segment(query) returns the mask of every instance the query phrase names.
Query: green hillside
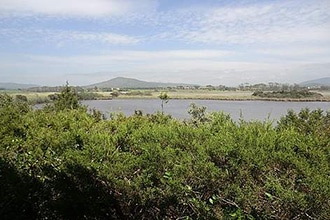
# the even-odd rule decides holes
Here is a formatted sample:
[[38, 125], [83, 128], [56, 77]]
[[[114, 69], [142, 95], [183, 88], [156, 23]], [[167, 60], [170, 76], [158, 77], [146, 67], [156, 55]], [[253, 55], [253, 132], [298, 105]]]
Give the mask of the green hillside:
[[151, 82], [143, 81], [131, 78], [119, 77], [110, 80], [90, 85], [84, 87], [89, 88], [97, 87], [100, 88], [149, 88], [157, 88], [166, 87], [185, 86], [193, 86], [195, 85], [180, 83], [169, 83]]
[[324, 77], [326, 78], [321, 78], [313, 80], [307, 81], [300, 83], [300, 85], [305, 86], [330, 86], [330, 77]]

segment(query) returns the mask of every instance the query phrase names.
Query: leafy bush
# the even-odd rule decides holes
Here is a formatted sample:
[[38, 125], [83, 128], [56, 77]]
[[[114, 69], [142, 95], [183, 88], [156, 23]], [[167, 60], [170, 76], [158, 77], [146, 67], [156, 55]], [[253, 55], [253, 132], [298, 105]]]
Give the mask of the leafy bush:
[[2, 219], [32, 218], [37, 219], [284, 219], [327, 219], [330, 215], [330, 137], [330, 115], [319, 110], [312, 111], [305, 109], [298, 113], [291, 111], [281, 119], [275, 128], [271, 122], [251, 122], [243, 121], [235, 122], [227, 115], [221, 112], [207, 114], [203, 107], [193, 106], [191, 111], [192, 119], [187, 122], [178, 121], [167, 115], [160, 113], [152, 115], [135, 114], [129, 117], [118, 115], [106, 121], [96, 114], [90, 114], [86, 109], [79, 106], [72, 108], [76, 103], [74, 98], [69, 98], [72, 102], [61, 102], [66, 108], [59, 108], [57, 112], [46, 109], [33, 110], [24, 103], [16, 101], [3, 94], [0, 98], [0, 197], [0, 215]]
[[78, 94], [76, 92], [74, 89], [75, 88], [70, 87], [68, 83], [67, 83], [65, 87], [61, 90], [61, 93], [57, 95], [54, 99], [53, 106], [54, 104], [54, 109], [57, 111], [68, 109], [76, 109], [80, 107]]
[[280, 91], [266, 92], [260, 91], [256, 91], [251, 95], [256, 96], [257, 96], [265, 98], [291, 98], [295, 99], [306, 98], [322, 98], [323, 96], [322, 94], [314, 92], [311, 92], [307, 90], [296, 90], [286, 91], [282, 90]]
[[102, 99], [103, 97], [103, 95], [97, 93], [89, 92], [81, 92], [77, 94], [79, 100], [93, 100]]

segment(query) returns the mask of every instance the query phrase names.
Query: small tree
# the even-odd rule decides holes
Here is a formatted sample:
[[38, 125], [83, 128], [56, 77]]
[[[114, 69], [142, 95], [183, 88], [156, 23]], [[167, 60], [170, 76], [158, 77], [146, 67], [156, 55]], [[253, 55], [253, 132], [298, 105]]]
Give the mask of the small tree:
[[67, 82], [65, 87], [63, 88], [61, 92], [54, 101], [54, 106], [57, 111], [59, 111], [67, 109], [78, 109], [80, 106], [77, 93], [75, 91], [72, 87], [70, 87], [68, 82]]
[[197, 125], [201, 123], [203, 123], [209, 121], [209, 118], [207, 117], [206, 108], [205, 106], [199, 106], [194, 103], [192, 103], [191, 102], [190, 107], [188, 111], [188, 114], [191, 115], [191, 120], [193, 124]]
[[170, 98], [166, 92], [161, 92], [161, 94], [159, 96], [160, 100], [161, 98], [161, 102], [162, 114], [164, 111], [163, 112], [164, 109], [164, 104], [168, 103], [168, 102]]

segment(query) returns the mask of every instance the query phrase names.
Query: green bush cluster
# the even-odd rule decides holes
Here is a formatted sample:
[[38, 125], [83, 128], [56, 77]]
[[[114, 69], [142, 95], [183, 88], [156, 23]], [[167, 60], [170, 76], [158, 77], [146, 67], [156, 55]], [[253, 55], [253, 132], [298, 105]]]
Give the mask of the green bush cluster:
[[63, 87], [63, 91], [59, 94], [52, 94], [48, 95], [47, 99], [51, 101], [54, 101], [58, 106], [61, 105], [65, 106], [67, 105], [66, 102], [73, 104], [72, 108], [75, 108], [79, 105], [78, 100], [95, 100], [102, 99], [105, 97], [102, 95], [97, 93], [91, 92], [77, 91], [77, 88], [71, 87], [70, 87], [68, 83], [67, 83], [65, 87]]
[[133, 91], [128, 91], [130, 92], [126, 93], [126, 95], [139, 96], [152, 96], [152, 93], [150, 91], [146, 91], [132, 90]]
[[315, 92], [311, 92], [307, 90], [293, 90], [289, 91], [281, 90], [282, 91], [265, 92], [261, 91], [257, 91], [252, 94], [253, 96], [257, 96], [265, 98], [292, 98], [296, 99], [305, 98], [321, 98], [323, 97], [322, 94]]
[[194, 105], [191, 111], [192, 119], [188, 121], [180, 121], [161, 113], [150, 115], [136, 114], [131, 116], [117, 115], [106, 121], [95, 110], [91, 114], [84, 108], [78, 106], [75, 98], [64, 96], [66, 102], [60, 100], [55, 106], [34, 110], [26, 105], [5, 95], [0, 95], [0, 219], [330, 219], [330, 113], [325, 113], [320, 110], [312, 111], [305, 109], [298, 113], [291, 111], [274, 126], [270, 121], [244, 121], [234, 122], [229, 115], [219, 112], [206, 115], [204, 109]]

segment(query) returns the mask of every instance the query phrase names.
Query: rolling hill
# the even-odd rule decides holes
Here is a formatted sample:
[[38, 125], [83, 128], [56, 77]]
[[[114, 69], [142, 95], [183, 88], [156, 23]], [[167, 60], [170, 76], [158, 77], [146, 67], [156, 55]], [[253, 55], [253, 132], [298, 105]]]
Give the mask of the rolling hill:
[[30, 84], [26, 84], [10, 83], [0, 83], [0, 89], [5, 90], [10, 90], [25, 89], [33, 87], [37, 87], [39, 85]]
[[102, 88], [119, 88], [132, 89], [136, 89], [141, 88], [139, 89], [148, 88], [159, 88], [166, 87], [185, 86], [196, 86], [191, 84], [177, 83], [169, 83], [151, 82], [143, 81], [131, 78], [119, 77], [103, 82], [102, 82], [86, 86], [84, 87], [87, 88], [91, 88], [95, 87]]
[[306, 81], [299, 84], [302, 86], [330, 86], [330, 77], [324, 77], [326, 78], [321, 78], [308, 81]]

